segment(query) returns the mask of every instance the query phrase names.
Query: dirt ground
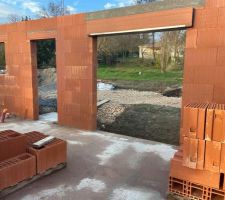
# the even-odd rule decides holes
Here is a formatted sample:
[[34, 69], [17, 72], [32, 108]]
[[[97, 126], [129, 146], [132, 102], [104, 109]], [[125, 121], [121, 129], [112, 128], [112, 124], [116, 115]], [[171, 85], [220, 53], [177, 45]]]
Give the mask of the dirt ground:
[[123, 90], [117, 89], [118, 90], [104, 91], [98, 91], [98, 100], [108, 99], [110, 101], [98, 108], [98, 114], [97, 119], [98, 129], [109, 132], [121, 134], [135, 137], [150, 140], [161, 142], [169, 144], [178, 145], [179, 139], [180, 115], [181, 102], [181, 98], [173, 97], [166, 97], [159, 93], [147, 91], [125, 90], [124, 88]]
[[178, 145], [179, 143], [180, 112], [180, 108], [177, 108], [169, 106], [163, 106], [147, 104], [119, 105], [111, 104], [109, 103], [104, 105], [98, 109], [98, 128], [101, 130], [139, 138], [156, 141], [169, 144]]

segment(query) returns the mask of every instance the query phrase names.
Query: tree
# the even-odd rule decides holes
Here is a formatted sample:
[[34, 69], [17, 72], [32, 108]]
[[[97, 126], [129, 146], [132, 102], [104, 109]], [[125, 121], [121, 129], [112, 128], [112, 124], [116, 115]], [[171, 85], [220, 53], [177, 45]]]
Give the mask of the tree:
[[56, 62], [55, 49], [56, 49], [55, 45], [55, 41], [53, 40], [39, 40], [41, 41], [36, 41], [37, 49], [37, 62], [38, 68], [43, 68], [56, 67]]
[[[155, 32], [152, 32], [151, 34], [152, 40], [151, 38], [152, 43], [153, 55], [154, 62], [156, 63], [156, 59], [155, 44]], [[134, 0], [136, 5], [137, 3], [138, 5], [143, 4], [155, 2], [158, 0]]]
[[3, 70], [6, 64], [5, 61], [5, 50], [4, 43], [0, 43], [0, 70]]
[[21, 21], [21, 16], [20, 16], [16, 14], [11, 14], [9, 15], [8, 16], [8, 21], [12, 23], [15, 23]]
[[[176, 31], [171, 31], [163, 32], [160, 37], [161, 47], [160, 64], [162, 73], [166, 71], [168, 69], [169, 65], [170, 64], [175, 66], [172, 67], [176, 68], [179, 64], [178, 62], [180, 57], [180, 53], [183, 53], [185, 37], [185, 31], [181, 31], [180, 30]], [[173, 56], [173, 61], [172, 59]]]
[[15, 14], [11, 14], [8, 16], [8, 20], [10, 23], [14, 23], [22, 21], [26, 21], [31, 20], [31, 17], [27, 16], [22, 16]]
[[161, 73], [167, 72], [166, 71], [166, 70], [168, 66], [170, 58], [171, 47], [170, 42], [171, 42], [170, 40], [170, 36], [171, 36], [170, 32], [166, 32], [162, 34], [161, 39], [161, 50], [160, 63]]
[[46, 18], [60, 16], [66, 15], [70, 14], [70, 11], [66, 8], [65, 8], [63, 3], [58, 3], [54, 1], [50, 1], [48, 5], [46, 7], [44, 6], [41, 8], [38, 14], [38, 17], [42, 18]]
[[139, 49], [138, 48], [139, 45], [145, 45], [143, 44], [149, 43], [149, 39], [150, 39], [148, 34], [127, 34], [125, 35], [119, 35], [100, 37], [98, 39], [98, 56], [102, 63], [111, 65], [118, 61], [120, 58], [120, 61], [125, 62], [127, 57], [134, 54], [138, 54]]

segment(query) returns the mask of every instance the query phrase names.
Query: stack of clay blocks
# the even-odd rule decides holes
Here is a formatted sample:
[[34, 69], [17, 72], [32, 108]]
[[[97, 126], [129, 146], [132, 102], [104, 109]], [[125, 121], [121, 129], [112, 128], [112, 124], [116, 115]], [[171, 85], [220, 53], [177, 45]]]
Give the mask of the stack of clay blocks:
[[225, 170], [225, 105], [217, 104], [190, 104], [184, 107], [183, 118], [183, 125], [181, 131], [182, 143], [181, 147], [177, 152], [171, 162], [169, 192], [176, 194], [179, 196], [186, 197], [192, 199], [202, 200], [220, 199], [225, 200], [225, 180], [224, 176]]
[[43, 174], [48, 170], [55, 167], [60, 164], [66, 163], [67, 155], [67, 145], [65, 141], [56, 138], [50, 143], [46, 145], [40, 149], [33, 149], [32, 144], [48, 136], [38, 132], [32, 132], [23, 134], [10, 130], [0, 132], [0, 192], [23, 181], [28, 180], [37, 175]]

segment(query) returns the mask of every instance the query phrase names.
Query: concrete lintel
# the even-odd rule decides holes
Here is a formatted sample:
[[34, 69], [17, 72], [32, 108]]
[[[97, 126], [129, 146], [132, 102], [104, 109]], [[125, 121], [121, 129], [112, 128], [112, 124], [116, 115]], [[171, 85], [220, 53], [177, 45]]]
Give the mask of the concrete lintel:
[[136, 33], [148, 32], [157, 31], [163, 31], [168, 30], [179, 29], [183, 29], [188, 27], [185, 25], [178, 25], [176, 26], [170, 26], [160, 27], [150, 28], [142, 29], [128, 30], [124, 31], [110, 32], [105, 32], [95, 33], [91, 33], [90, 36], [101, 36], [108, 35], [121, 34]]
[[127, 7], [119, 8], [94, 12], [86, 13], [86, 20], [94, 20], [106, 18], [120, 17], [129, 15], [138, 14], [149, 12], [154, 12], [164, 10], [174, 9], [178, 8], [191, 7], [196, 7], [203, 6], [205, 2], [205, 0], [160, 0], [158, 1], [142, 5], [131, 6]]
[[6, 42], [7, 38], [7, 35], [0, 35], [0, 43], [2, 43]]
[[55, 30], [41, 30], [39, 31], [28, 31], [27, 34], [27, 38], [30, 40], [35, 40], [50, 39], [55, 39], [57, 35], [57, 31]]

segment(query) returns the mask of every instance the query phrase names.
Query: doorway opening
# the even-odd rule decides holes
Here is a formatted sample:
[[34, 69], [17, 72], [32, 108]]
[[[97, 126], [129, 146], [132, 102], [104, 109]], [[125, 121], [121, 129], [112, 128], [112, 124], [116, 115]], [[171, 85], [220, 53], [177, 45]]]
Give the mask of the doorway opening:
[[57, 107], [57, 76], [56, 55], [56, 43], [55, 39], [48, 39], [44, 40], [37, 40], [33, 41], [35, 45], [36, 49], [36, 56], [38, 87], [39, 111], [39, 119], [44, 121], [53, 122], [57, 122], [58, 120]]
[[0, 42], [0, 74], [5, 74], [6, 72], [6, 66], [5, 51], [5, 43]]
[[97, 40], [98, 63], [97, 72], [98, 104], [97, 125], [100, 130], [156, 141], [175, 145], [179, 144], [180, 111], [181, 107], [183, 73], [186, 30], [168, 30], [170, 31], [128, 34], [105, 36], [98, 36]]

